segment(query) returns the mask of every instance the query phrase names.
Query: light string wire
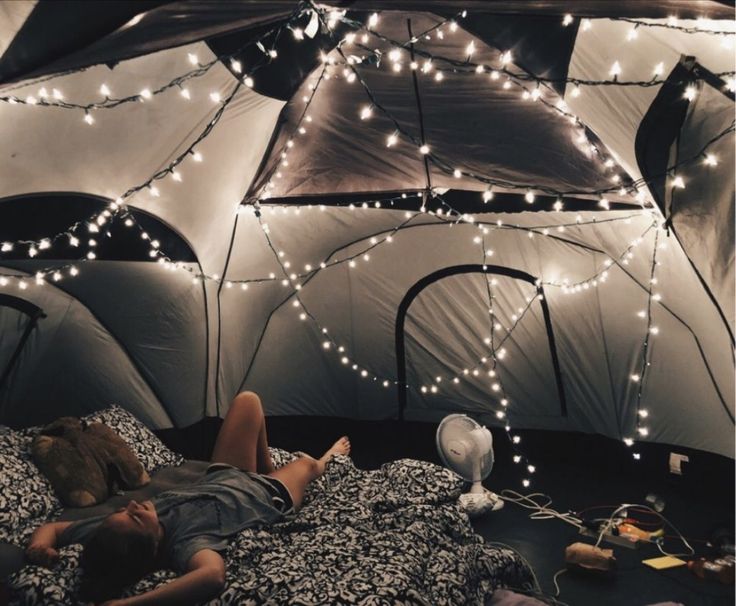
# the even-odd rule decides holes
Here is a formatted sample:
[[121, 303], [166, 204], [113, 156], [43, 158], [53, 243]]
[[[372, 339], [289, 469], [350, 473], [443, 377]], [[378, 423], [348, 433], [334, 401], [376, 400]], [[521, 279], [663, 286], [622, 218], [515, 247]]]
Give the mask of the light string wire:
[[[690, 84], [705, 77], [693, 73], [690, 78], [677, 82], [673, 82], [666, 79], [658, 79], [665, 66], [656, 66], [652, 79], [648, 80], [620, 80], [617, 75], [609, 79], [586, 79], [569, 77], [561, 78], [551, 78], [543, 76], [538, 76], [528, 71], [516, 72], [506, 68], [502, 56], [502, 66], [494, 67], [485, 63], [476, 63], [470, 60], [472, 52], [467, 55], [463, 60], [453, 59], [415, 47], [414, 53], [430, 61], [436, 60], [447, 63], [455, 73], [470, 74], [489, 74], [494, 79], [499, 79], [501, 75], [520, 81], [528, 81], [538, 83], [561, 84], [565, 83], [578, 85], [597, 86], [631, 86], [648, 87], [663, 84]], [[420, 42], [424, 35], [414, 36], [406, 42], [400, 42], [367, 26], [362, 22], [342, 16], [341, 20], [348, 26], [368, 33], [397, 49], [409, 51], [412, 44]], [[375, 57], [380, 64], [383, 53], [377, 49], [373, 49], [357, 42], [357, 46]], [[720, 78], [736, 75], [735, 71], [724, 71], [713, 74]], [[428, 31], [441, 27], [448, 22], [446, 20], [436, 25]], [[474, 52], [474, 45], [468, 48]]]
[[[481, 175], [464, 170], [455, 169], [448, 163], [433, 153], [429, 147], [423, 144], [404, 128], [396, 118], [378, 101], [375, 95], [370, 89], [353, 62], [348, 61], [342, 48], [342, 43], [338, 43], [335, 48], [347, 66], [346, 69], [351, 70], [364, 90], [372, 105], [376, 107], [393, 124], [395, 131], [387, 140], [387, 146], [390, 147], [398, 143], [397, 133], [401, 133], [405, 137], [427, 157], [432, 163], [445, 172], [457, 176], [466, 176], [492, 186], [498, 186], [508, 189], [521, 189], [542, 191], [548, 194], [557, 196], [586, 195], [593, 195], [600, 196], [604, 193], [609, 193], [620, 189], [620, 185], [614, 185], [606, 188], [589, 191], [577, 190], [562, 191], [537, 184], [521, 184]], [[575, 118], [578, 125], [588, 128], [577, 117], [561, 110], [556, 106], [550, 103], [545, 103], [552, 109], [562, 113], [569, 118]], [[401, 42], [389, 41], [389, 43], [401, 46]], [[599, 154], [597, 146], [593, 146], [597, 154]], [[519, 86], [524, 86], [515, 82]]]
[[[672, 85], [690, 84], [706, 78], [694, 72], [687, 80], [673, 81], [656, 77], [660, 75], [657, 68], [651, 80], [620, 80], [618, 76], [608, 79], [584, 79], [571, 77], [557, 78], [538, 76], [529, 72], [515, 72], [503, 66], [495, 67], [485, 63], [477, 63], [470, 60], [470, 54], [463, 60], [454, 59], [414, 47], [414, 53], [428, 60], [447, 63], [453, 73], [466, 74], [489, 74], [495, 79], [505, 76], [520, 81], [553, 84], [560, 84], [567, 83], [577, 85], [595, 86], [648, 87], [665, 84]], [[408, 52], [412, 41], [416, 42], [420, 41], [422, 36], [416, 36], [406, 42], [400, 42], [365, 26], [362, 22], [347, 18], [341, 20], [348, 26], [367, 32], [382, 41], [394, 47]], [[380, 63], [383, 53], [359, 43], [355, 43], [358, 47], [377, 58]], [[713, 74], [720, 78], [733, 76], [736, 71], [724, 71]], [[434, 68], [445, 72], [448, 68]], [[445, 22], [434, 27], [441, 27]]]
[[[659, 234], [659, 229], [655, 231], [650, 274], [648, 288], [647, 308], [645, 312], [647, 320], [645, 336], [642, 348], [640, 369], [638, 374], [632, 374], [630, 378], [636, 383], [635, 433], [646, 438], [649, 434], [649, 428], [641, 422], [649, 417], [649, 411], [641, 407], [644, 384], [649, 374], [649, 369], [651, 365], [650, 342], [652, 336], [658, 334], [659, 330], [653, 323], [653, 315], [652, 302], [661, 298], [658, 294], [654, 294], [654, 288], [657, 281], [655, 274], [658, 263], [657, 258]], [[626, 438], [624, 443], [628, 446], [633, 446], [633, 438]], [[640, 460], [640, 453], [634, 451], [633, 456], [635, 460]]]
[[[333, 349], [342, 354], [341, 362], [346, 366], [352, 364], [352, 369], [360, 374], [361, 378], [369, 378], [375, 382], [381, 382], [384, 388], [388, 388], [392, 384], [401, 388], [427, 393], [428, 389], [424, 386], [418, 390], [409, 383], [400, 384], [396, 379], [392, 379], [381, 376], [362, 365], [358, 364], [356, 360], [349, 358], [345, 347], [339, 344], [326, 327], [322, 325], [316, 317], [306, 306], [300, 295], [302, 284], [295, 284], [272, 240], [268, 226], [263, 222], [259, 210], [256, 215], [269, 248], [280, 267], [286, 282], [293, 289], [290, 296], [294, 296], [294, 306], [300, 309], [300, 320], [310, 319], [323, 339], [323, 349], [328, 350]], [[535, 299], [536, 297], [529, 301], [523, 311], [499, 344], [497, 350], [501, 349], [502, 345], [510, 338], [513, 331], [519, 324]], [[514, 445], [518, 444], [521, 440], [518, 435], [514, 435], [511, 439]], [[521, 481], [525, 487], [529, 485], [529, 480], [525, 478]], [[529, 473], [535, 472], [534, 466], [528, 466]], [[479, 366], [484, 362], [480, 361], [475, 367]], [[436, 388], [431, 391], [436, 394]], [[514, 462], [520, 462], [520, 458]]]
[[[488, 299], [489, 331], [490, 349], [492, 360], [492, 368], [487, 374], [496, 381], [491, 385], [491, 390], [499, 392], [501, 397], [499, 401], [502, 407], [508, 410], [509, 400], [499, 368], [497, 349], [495, 343], [495, 333], [497, 326], [503, 326], [500, 322], [496, 323], [495, 306], [495, 297], [493, 293], [494, 280], [486, 273], [484, 277], [485, 288]], [[504, 423], [505, 432], [509, 443], [514, 453], [512, 459], [514, 463], [524, 463], [527, 467], [527, 471], [531, 474], [535, 472], [536, 468], [520, 450], [517, 445], [520, 441], [511, 435], [511, 426], [508, 419]], [[486, 246], [485, 237], [482, 237], [483, 268], [486, 269], [486, 261], [488, 250]], [[496, 412], [496, 417], [501, 421], [511, 413], [500, 410]], [[530, 481], [526, 476], [522, 481], [522, 486], [529, 487]], [[542, 297], [539, 286], [536, 290], [538, 297]], [[531, 300], [529, 300], [527, 309], [531, 307]]]
[[[160, 248], [158, 241], [149, 239], [147, 233], [143, 229], [138, 223], [126, 204], [126, 200], [143, 190], [150, 187], [154, 182], [174, 173], [176, 168], [191, 154], [195, 153], [194, 148], [208, 137], [242, 86], [242, 82], [238, 80], [229, 95], [225, 98], [212, 118], [191, 144], [169, 164], [152, 175], [144, 182], [130, 188], [114, 201], [110, 203], [109, 208], [93, 215], [88, 221], [88, 228], [91, 233], [98, 233], [101, 227], [107, 223], [112, 223], [117, 217], [124, 218], [128, 227], [134, 224], [141, 230], [143, 239], [148, 239], [151, 245], [150, 256], [159, 258], [162, 263], [171, 261]], [[61, 280], [61, 270], [69, 269], [71, 276], [78, 275], [77, 264], [95, 259], [96, 255], [88, 253], [88, 258], [78, 260], [74, 262], [45, 268], [36, 272], [36, 282], [42, 282], [44, 277], [52, 272], [54, 282]], [[79, 239], [68, 230], [56, 235], [54, 239], [67, 235], [73, 247], [79, 244]], [[0, 247], [0, 251], [6, 252], [13, 247], [7, 243], [3, 243]], [[72, 225], [75, 230], [85, 222], [79, 221]], [[6, 279], [10, 277], [16, 277], [16, 274], [0, 274]], [[96, 244], [95, 240], [90, 240], [89, 245], [94, 248]], [[6, 285], [0, 281], [0, 286]]]
[[692, 34], [704, 34], [718, 36], [729, 36], [736, 35], [736, 32], [725, 30], [716, 30], [706, 29], [688, 26], [682, 26], [676, 25], [677, 18], [670, 16], [667, 23], [645, 21], [640, 19], [624, 17], [607, 17], [603, 18], [587, 16], [582, 18], [587, 18], [591, 20], [605, 20], [620, 21], [635, 24], [637, 28], [641, 27], [662, 28], [679, 31], [683, 33]]
[[[711, 139], [699, 152], [668, 167], [664, 173], [647, 179], [643, 178], [633, 181], [626, 187], [615, 184], [609, 187], [595, 190], [580, 190], [562, 191], [535, 184], [518, 184], [453, 168], [450, 164], [429, 151], [426, 155], [435, 165], [446, 173], [457, 177], [465, 176], [493, 186], [495, 185], [509, 189], [519, 189], [536, 190], [560, 197], [575, 195], [590, 195], [602, 197], [604, 194], [618, 191], [619, 195], [630, 194], [641, 187], [668, 175], [683, 165], [704, 157], [708, 147], [734, 130], [734, 122], [732, 125]], [[366, 93], [372, 105], [388, 118], [394, 126], [395, 130], [394, 134], [389, 136], [389, 147], [396, 144], [398, 140], [396, 133], [401, 133], [415, 146], [419, 148], [423, 145], [410, 133], [403, 128], [399, 122], [377, 99], [357, 70], [354, 61], [349, 61], [342, 49], [343, 40], [336, 44], [336, 49], [341, 56], [348, 69], [352, 71]], [[566, 111], [564, 102], [553, 105], [541, 96], [537, 98], [549, 108], [574, 121], [576, 125], [588, 132], [593, 132], [580, 118]], [[406, 44], [390, 39], [364, 27], [362, 23], [346, 19], [342, 19], [352, 27], [363, 28], [389, 43], [405, 50]], [[602, 155], [596, 144], [590, 147], [603, 161]], [[513, 82], [519, 86], [529, 93], [522, 83]], [[602, 199], [601, 206], [608, 207], [608, 202]], [[420, 52], [418, 48], [414, 52]]]
[[[691, 161], [697, 160], [699, 158], [704, 157], [708, 158], [708, 155], [705, 153], [710, 146], [714, 144], [723, 137], [734, 131], [734, 127], [735, 121], [732, 125], [717, 135], [703, 146], [701, 150], [690, 158], [684, 159], [666, 169], [665, 175], [659, 175], [648, 180], [641, 179], [634, 183], [635, 187], [646, 184], [650, 181], [663, 177], [685, 164]], [[526, 186], [508, 183], [497, 180], [493, 180], [477, 175], [466, 172], [465, 175], [485, 182], [492, 181], [491, 185], [495, 183], [507, 186], [515, 186], [519, 188], [536, 189], [541, 189], [537, 186]], [[431, 157], [432, 161], [441, 169], [449, 173], [451, 169], [448, 164], [438, 165], [435, 158]], [[367, 86], [361, 77], [360, 81], [367, 94], [375, 100]], [[43, 240], [47, 241], [51, 238], [43, 238], [36, 241], [37, 244], [43, 243], [45, 245], [49, 244]], [[0, 252], [7, 252], [7, 247], [10, 243], [4, 243]], [[389, 117], [395, 125], [400, 129], [400, 125], [390, 114]], [[71, 227], [75, 229], [84, 221], [79, 221]], [[389, 114], [383, 107], [376, 103], [376, 106], [380, 108], [384, 113]], [[56, 235], [60, 236], [64, 235], [69, 231], [69, 229]], [[553, 192], [563, 196], [565, 192]], [[599, 191], [589, 193], [599, 194]], [[24, 241], [27, 244], [32, 241]], [[95, 219], [94, 215], [91, 220]], [[356, 76], [359, 76], [356, 71]]]
[[[53, 88], [51, 94], [45, 91], [37, 97], [31, 95], [24, 97], [9, 95], [0, 96], [0, 102], [66, 109], [81, 110], [86, 113], [104, 109], [112, 109], [133, 102], [140, 102], [165, 92], [172, 88], [181, 88], [187, 81], [204, 76], [216, 65], [227, 60], [231, 61], [231, 67], [238, 73], [242, 72], [242, 65], [233, 58], [253, 45], [262, 45], [262, 41], [276, 33], [274, 45], [283, 31], [294, 21], [302, 17], [306, 11], [299, 2], [297, 7], [287, 19], [286, 23], [273, 27], [258, 37], [245, 43], [233, 52], [215, 56], [213, 60], [204, 64], [199, 63], [195, 54], [189, 52], [189, 60], [196, 68], [175, 77], [167, 83], [153, 90], [147, 89], [145, 94], [141, 92], [119, 98], [113, 98], [106, 94], [104, 100], [84, 104], [64, 100], [63, 92]], [[12, 89], [5, 89], [5, 92], [27, 87], [56, 78], [86, 71], [95, 65], [43, 77], [39, 80], [20, 83]], [[264, 50], [262, 58], [248, 72], [252, 72], [262, 66], [264, 61], [269, 63], [273, 58]], [[253, 87], [252, 78], [246, 73], [242, 77], [248, 87]]]

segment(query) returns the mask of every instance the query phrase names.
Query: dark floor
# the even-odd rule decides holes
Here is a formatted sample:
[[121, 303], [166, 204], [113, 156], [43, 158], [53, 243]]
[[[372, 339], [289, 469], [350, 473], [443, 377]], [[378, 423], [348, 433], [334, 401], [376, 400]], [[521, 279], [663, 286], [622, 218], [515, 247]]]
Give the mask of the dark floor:
[[[667, 462], [671, 448], [663, 445], [641, 445], [642, 461], [633, 463], [630, 451], [616, 441], [597, 436], [543, 432], [521, 432], [524, 452], [538, 467], [530, 489], [521, 488], [518, 465], [513, 465], [508, 440], [494, 432], [496, 464], [485, 484], [496, 493], [508, 487], [524, 493], [540, 491], [553, 499], [552, 508], [560, 512], [575, 511], [597, 506], [616, 506], [623, 503], [643, 503], [647, 494], [655, 493], [667, 503], [662, 513], [690, 540], [698, 555], [711, 553], [706, 543], [717, 528], [734, 529], [734, 460], [680, 448], [673, 449], [690, 455], [682, 477], [669, 474]], [[658, 572], [641, 564], [641, 560], [661, 555], [653, 544], [635, 550], [613, 546], [618, 569], [610, 580], [568, 572], [559, 577], [560, 601], [573, 606], [641, 606], [669, 601], [690, 606], [730, 606], [734, 604], [734, 587], [699, 580], [685, 567]], [[391, 459], [410, 457], [439, 462], [435, 446], [435, 425], [394, 421], [360, 422], [341, 419], [268, 417], [267, 424], [270, 444], [290, 450], [303, 450], [317, 456], [340, 435], [349, 434], [353, 445], [353, 460], [359, 468], [374, 468]], [[553, 575], [564, 566], [564, 548], [576, 540], [593, 544], [596, 540], [578, 536], [575, 528], [559, 520], [530, 520], [529, 511], [509, 502], [502, 510], [474, 520], [475, 529], [488, 541], [504, 543], [518, 550], [532, 565], [544, 594], [554, 595]], [[161, 437], [190, 458], [206, 458], [220, 423], [214, 419], [184, 435]], [[680, 542], [668, 538], [664, 548], [671, 553], [683, 551]]]
[[[562, 512], [600, 505], [617, 505], [623, 503], [642, 503], [648, 493], [655, 492], [667, 502], [663, 513], [688, 539], [698, 553], [706, 554], [710, 551], [705, 542], [713, 530], [722, 525], [733, 526], [734, 507], [723, 499], [712, 498], [706, 493], [683, 493], [680, 487], [669, 484], [666, 478], [659, 482], [612, 475], [601, 475], [590, 469], [557, 463], [544, 466], [544, 471], [537, 474], [534, 489], [550, 496], [553, 500], [552, 508]], [[602, 544], [603, 548], [612, 548], [617, 561], [617, 570], [611, 579], [568, 572], [559, 577], [560, 600], [572, 606], [621, 606], [640, 606], [670, 601], [688, 606], [732, 606], [734, 602], [734, 588], [714, 582], [701, 581], [685, 567], [656, 571], [641, 564], [642, 560], [661, 555], [654, 545], [642, 545], [638, 550]], [[473, 521], [475, 528], [486, 540], [505, 543], [519, 551], [532, 565], [544, 593], [554, 596], [553, 575], [564, 567], [564, 552], [566, 545], [578, 541], [594, 544], [594, 539], [578, 536], [576, 528], [558, 520], [529, 520], [529, 511], [508, 502], [502, 510], [484, 516]], [[512, 484], [514, 479], [507, 469], [496, 469], [486, 484], [496, 492]], [[664, 549], [671, 553], [685, 551], [677, 539], [667, 539]]]

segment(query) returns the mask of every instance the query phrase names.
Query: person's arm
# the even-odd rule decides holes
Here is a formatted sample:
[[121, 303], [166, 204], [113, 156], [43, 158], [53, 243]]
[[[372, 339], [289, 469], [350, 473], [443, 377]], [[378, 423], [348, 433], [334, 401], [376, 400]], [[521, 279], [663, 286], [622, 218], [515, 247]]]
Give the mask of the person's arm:
[[55, 549], [58, 543], [59, 536], [72, 522], [65, 521], [63, 522], [54, 522], [45, 524], [38, 528], [33, 534], [30, 542], [25, 551], [26, 557], [29, 562], [51, 568], [58, 561], [59, 555], [58, 551]]
[[198, 604], [206, 601], [218, 595], [225, 586], [225, 568], [223, 558], [216, 552], [209, 549], [202, 549], [194, 554], [189, 560], [186, 573], [180, 577], [151, 591], [133, 597], [105, 602], [102, 606], [116, 606], [175, 605]]

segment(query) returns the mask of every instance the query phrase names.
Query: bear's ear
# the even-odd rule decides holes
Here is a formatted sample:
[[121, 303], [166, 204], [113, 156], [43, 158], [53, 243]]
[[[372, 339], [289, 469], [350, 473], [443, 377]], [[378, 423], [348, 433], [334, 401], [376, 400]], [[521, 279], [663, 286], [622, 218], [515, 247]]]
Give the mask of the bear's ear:
[[69, 431], [81, 429], [81, 420], [75, 417], [60, 417], [40, 430], [40, 435], [53, 436], [62, 436]]

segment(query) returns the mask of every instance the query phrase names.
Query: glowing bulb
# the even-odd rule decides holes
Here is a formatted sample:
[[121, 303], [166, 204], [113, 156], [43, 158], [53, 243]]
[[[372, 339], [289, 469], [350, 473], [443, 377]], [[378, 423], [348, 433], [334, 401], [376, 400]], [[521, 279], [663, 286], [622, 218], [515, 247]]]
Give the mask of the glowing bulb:
[[639, 416], [642, 418], [646, 418], [650, 415], [649, 414], [648, 410], [644, 409], [640, 409], [642, 410], [639, 410]]
[[84, 118], [84, 122], [90, 125], [94, 124], [95, 120], [93, 116], [89, 113], [85, 113]]
[[212, 101], [218, 104], [221, 100], [221, 96], [219, 92], [211, 92], [209, 96]]
[[103, 96], [108, 97], [112, 94], [110, 89], [107, 85], [103, 83], [100, 87], [99, 91]]
[[611, 68], [609, 72], [609, 74], [615, 78], [621, 74], [622, 70], [620, 63], [617, 61], [615, 61]]
[[645, 427], [642, 427], [638, 428], [638, 433], [643, 437], [645, 437], [649, 435], [649, 430]]
[[654, 335], [660, 334], [659, 333], [659, 328], [655, 326], [652, 326], [650, 329], [650, 333]]
[[474, 42], [475, 41], [471, 41], [466, 47], [465, 51], [468, 56], [472, 55], [476, 52], [476, 48]]
[[501, 64], [505, 66], [506, 65], [512, 61], [512, 55], [511, 51], [505, 51], [501, 56]]
[[198, 65], [199, 61], [197, 55], [193, 53], [188, 53], [188, 61], [193, 65]]
[[373, 28], [377, 25], [379, 18], [379, 17], [377, 13], [372, 13], [369, 18], [368, 23], [369, 27]]
[[711, 154], [707, 154], [704, 163], [709, 166], [716, 166], [718, 163], [717, 158], [715, 155]]
[[398, 137], [396, 133], [393, 133], [387, 137], [386, 147], [391, 147], [395, 145], [398, 141]]
[[180, 91], [180, 95], [184, 98], [188, 100], [192, 99], [191, 98], [191, 95], [188, 89], [186, 88], [182, 88]]
[[420, 146], [419, 150], [422, 155], [426, 155], [430, 153], [430, 149], [428, 145], [424, 144], [421, 146]]
[[675, 176], [672, 182], [672, 186], [678, 188], [683, 189], [685, 188], [685, 184], [683, 178], [680, 176]]
[[607, 210], [611, 209], [610, 208], [610, 202], [605, 197], [601, 197], [599, 200], [598, 205], [603, 208]]
[[201, 153], [199, 152], [194, 152], [192, 156], [194, 161], [197, 162], [201, 162], [203, 161], [203, 157]]
[[639, 374], [632, 374], [631, 377], [630, 377], [633, 382], [639, 382], [641, 377], [640, 376]]
[[581, 23], [581, 27], [583, 31], [587, 31], [591, 29], [592, 25], [592, 24], [591, 20], [586, 18], [587, 19], [583, 19]]
[[624, 438], [623, 442], [624, 442], [625, 445], [629, 447], [633, 446], [634, 442], [634, 440], [630, 438]]
[[571, 93], [572, 97], [576, 98], [580, 96], [581, 92], [579, 85], [575, 85], [572, 90]]
[[683, 96], [689, 101], [693, 101], [697, 95], [697, 91], [696, 87], [691, 85], [691, 86], [686, 87], [685, 91]]
[[142, 98], [147, 99], [151, 99], [152, 97], [152, 93], [149, 88], [144, 88], [146, 89], [141, 90], [139, 94]]
[[627, 41], [631, 41], [636, 39], [637, 37], [638, 39], [638, 33], [636, 27], [630, 29], [627, 35]]
[[513, 462], [517, 464], [521, 462], [522, 458], [520, 455], [514, 455], [513, 460]]
[[567, 26], [571, 24], [573, 21], [573, 16], [570, 14], [565, 14], [562, 21], [563, 26]]
[[360, 118], [361, 120], [365, 120], [371, 117], [372, 115], [372, 107], [370, 106], [364, 106], [361, 110], [360, 114]]
[[482, 197], [484, 203], [488, 203], [490, 201], [494, 198], [494, 193], [490, 188], [483, 192]]
[[530, 481], [528, 479], [524, 479], [522, 482], [522, 484], [525, 488], [530, 486]]
[[528, 190], [525, 195], [525, 201], [530, 204], [534, 203], [535, 199], [535, 194], [530, 190]]
[[457, 178], [461, 178], [462, 176], [462, 172], [458, 169], [454, 169], [453, 174], [454, 177]]
[[655, 67], [653, 73], [654, 77], [663, 75], [664, 71], [664, 64], [663, 62], [659, 62]]

